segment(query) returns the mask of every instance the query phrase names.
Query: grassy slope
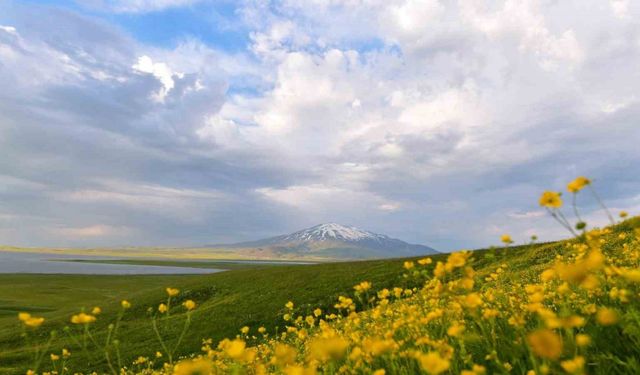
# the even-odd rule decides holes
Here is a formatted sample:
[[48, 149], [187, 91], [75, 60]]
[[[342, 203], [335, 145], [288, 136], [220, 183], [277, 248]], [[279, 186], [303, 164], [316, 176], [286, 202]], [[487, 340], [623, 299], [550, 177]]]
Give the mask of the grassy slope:
[[336, 258], [321, 254], [309, 253], [281, 252], [274, 248], [218, 248], [214, 247], [202, 248], [141, 247], [123, 248], [25, 248], [0, 245], [0, 251], [9, 252], [64, 255], [73, 256], [105, 256], [119, 258], [129, 258], [133, 257], [140, 258], [165, 259], [169, 261], [175, 260], [176, 254], [180, 254], [180, 258], [197, 261], [234, 260], [248, 261], [259, 260], [321, 262], [334, 261]]
[[[9, 292], [21, 297], [24, 306], [40, 306], [44, 300], [52, 310], [42, 314], [50, 319], [44, 329], [61, 327], [71, 313], [82, 306], [91, 306], [97, 303], [105, 308], [104, 316], [114, 316], [113, 309], [121, 298], [127, 297], [135, 305], [124, 323], [123, 350], [128, 360], [139, 355], [152, 355], [158, 346], [151, 333], [149, 319], [145, 318], [147, 307], [156, 305], [164, 299], [163, 286], [173, 286], [183, 289], [182, 298], [192, 298], [200, 304], [194, 315], [194, 322], [188, 338], [182, 347], [183, 354], [200, 350], [200, 339], [210, 337], [216, 341], [225, 337], [233, 337], [241, 326], [248, 325], [254, 330], [262, 324], [272, 331], [277, 324], [284, 325], [280, 317], [283, 312], [283, 305], [289, 300], [295, 301], [298, 306], [308, 305], [309, 310], [317, 306], [327, 308], [333, 304], [340, 293], [351, 293], [351, 287], [361, 280], [373, 281], [375, 289], [403, 284], [402, 262], [398, 260], [373, 261], [297, 266], [287, 266], [258, 269], [237, 270], [205, 276], [142, 276], [138, 277], [36, 276], [0, 276], [0, 297]], [[482, 277], [503, 263], [509, 264], [504, 277], [520, 281], [519, 274], [538, 274], [564, 247], [562, 242], [500, 249], [476, 251], [474, 267]], [[0, 372], [12, 373], [24, 362], [25, 354], [15, 324], [9, 329], [6, 318], [0, 320]], [[635, 227], [640, 227], [640, 218], [635, 218], [615, 227], [614, 231], [629, 232]], [[177, 309], [174, 317], [176, 324], [169, 325], [168, 334], [176, 337], [183, 320]], [[74, 364], [79, 369], [99, 365], [99, 358], [95, 357], [88, 364], [86, 359]], [[104, 328], [108, 322], [99, 322], [98, 327]], [[435, 259], [447, 255], [437, 255]], [[15, 322], [15, 315], [10, 319]]]
[[73, 262], [84, 263], [113, 264], [132, 265], [176, 267], [205, 268], [203, 269], [222, 269], [226, 270], [247, 269], [253, 269], [257, 268], [282, 266], [286, 261], [281, 262], [259, 261], [251, 262], [229, 261], [219, 261], [209, 260], [205, 261], [195, 260], [168, 260], [146, 259], [120, 259], [98, 260], [87, 260], [83, 259], [81, 260], [69, 260]]
[[[148, 307], [155, 306], [165, 298], [164, 287], [170, 286], [182, 289], [181, 298], [192, 298], [200, 304], [194, 315], [192, 333], [182, 346], [185, 353], [199, 350], [201, 338], [210, 337], [216, 340], [235, 335], [240, 327], [247, 325], [256, 328], [261, 324], [273, 330], [279, 320], [285, 303], [292, 298], [299, 305], [330, 306], [340, 293], [350, 292], [351, 286], [366, 278], [379, 286], [395, 284], [402, 270], [400, 261], [377, 261], [272, 267], [238, 270], [209, 275], [183, 276], [126, 276], [0, 275], [0, 295], [3, 301], [5, 317], [0, 317], [0, 373], [14, 373], [24, 366], [26, 355], [15, 315], [17, 310], [34, 310], [48, 319], [40, 332], [46, 332], [50, 329], [61, 330], [71, 314], [83, 307], [89, 309], [96, 304], [102, 307], [104, 319], [99, 319], [97, 328], [103, 330], [109, 322], [107, 317], [113, 317], [121, 299], [126, 298], [132, 302], [133, 308], [127, 313], [123, 326], [123, 352], [132, 356], [153, 354], [157, 347], [146, 311]], [[167, 328], [168, 335], [177, 337], [183, 317], [176, 313], [176, 324], [170, 324]], [[62, 346], [74, 347], [63, 337], [57, 340], [56, 350]], [[94, 358], [91, 365], [95, 367], [100, 358]]]

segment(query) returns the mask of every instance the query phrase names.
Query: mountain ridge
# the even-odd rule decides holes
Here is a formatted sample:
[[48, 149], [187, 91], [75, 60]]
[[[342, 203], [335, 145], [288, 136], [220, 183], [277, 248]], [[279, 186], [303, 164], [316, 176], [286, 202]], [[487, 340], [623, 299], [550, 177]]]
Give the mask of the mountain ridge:
[[258, 257], [265, 256], [290, 257], [308, 257], [338, 259], [363, 259], [386, 258], [437, 254], [438, 252], [432, 248], [424, 245], [411, 244], [401, 240], [355, 227], [336, 223], [323, 223], [291, 233], [258, 240], [222, 245], [227, 248], [236, 249], [241, 253]]

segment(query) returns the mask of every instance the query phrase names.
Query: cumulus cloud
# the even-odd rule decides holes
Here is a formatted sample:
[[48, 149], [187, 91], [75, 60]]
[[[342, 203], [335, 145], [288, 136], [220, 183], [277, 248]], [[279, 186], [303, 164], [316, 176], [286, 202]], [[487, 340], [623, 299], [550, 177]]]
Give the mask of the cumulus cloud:
[[96, 9], [104, 11], [109, 11], [119, 13], [143, 13], [160, 11], [171, 8], [195, 4], [203, 0], [83, 0], [77, 2], [82, 6]]
[[341, 187], [329, 186], [321, 184], [305, 185], [290, 186], [281, 189], [269, 188], [262, 188], [256, 189], [256, 192], [273, 201], [281, 204], [293, 207], [304, 213], [310, 213], [329, 212], [334, 215], [337, 211], [341, 211], [344, 216], [355, 210], [359, 211], [375, 209], [387, 211], [392, 211], [396, 210], [400, 207], [400, 203], [387, 200], [370, 192], [353, 190]]
[[[640, 26], [632, 21], [640, 15], [640, 9], [632, 2], [615, 0], [600, 8], [597, 1], [413, 1], [245, 1], [234, 4], [233, 20], [246, 33], [233, 51], [218, 48], [217, 41], [193, 35], [173, 39], [170, 44], [150, 45], [138, 41], [136, 31], [127, 32], [109, 20], [64, 9], [14, 6], [0, 26], [0, 118], [0, 145], [8, 156], [0, 162], [0, 181], [8, 182], [0, 190], [0, 223], [5, 242], [46, 245], [56, 241], [72, 245], [74, 236], [52, 236], [52, 230], [94, 227], [131, 228], [125, 237], [104, 229], [103, 235], [85, 236], [99, 244], [199, 244], [251, 239], [293, 230], [323, 221], [344, 222], [444, 249], [492, 244], [503, 231], [525, 238], [533, 232], [549, 238], [562, 235], [535, 205], [538, 193], [545, 188], [560, 189], [578, 173], [594, 177], [601, 193], [617, 207], [634, 206], [634, 193], [640, 186], [640, 178], [627, 172], [640, 161], [635, 142], [640, 137], [637, 63], [640, 59]], [[122, 12], [152, 12], [196, 3], [192, 1], [95, 1], [94, 9]], [[586, 217], [597, 212], [597, 205], [586, 199], [580, 201]], [[46, 23], [33, 22], [33, 12], [47, 13]]]

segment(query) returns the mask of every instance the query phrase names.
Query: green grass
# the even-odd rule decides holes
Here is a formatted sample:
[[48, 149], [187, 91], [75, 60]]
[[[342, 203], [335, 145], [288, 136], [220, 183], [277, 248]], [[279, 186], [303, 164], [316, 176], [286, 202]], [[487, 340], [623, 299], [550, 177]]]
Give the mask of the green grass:
[[[209, 275], [153, 276], [25, 275], [0, 275], [0, 306], [7, 315], [0, 316], [0, 373], [21, 373], [29, 363], [15, 314], [19, 311], [36, 311], [48, 320], [39, 330], [43, 335], [40, 340], [45, 340], [47, 331], [54, 329], [60, 332], [67, 323], [71, 314], [98, 305], [104, 310], [96, 325], [98, 330], [104, 331], [119, 307], [119, 300], [127, 298], [134, 306], [125, 316], [121, 332], [122, 349], [127, 363], [139, 355], [152, 355], [159, 346], [153, 335], [147, 309], [156, 306], [165, 299], [164, 287], [168, 286], [180, 288], [182, 292], [176, 304], [189, 297], [200, 304], [194, 313], [190, 334], [181, 347], [182, 354], [199, 350], [202, 338], [220, 339], [235, 336], [240, 327], [247, 325], [256, 330], [261, 324], [273, 331], [276, 325], [283, 323], [281, 319], [284, 304], [289, 300], [295, 300], [297, 305], [307, 305], [309, 310], [318, 306], [331, 306], [339, 294], [350, 293], [353, 285], [365, 279], [373, 282], [379, 287], [396, 285], [402, 273], [402, 262], [397, 260], [372, 261], [308, 265], [287, 265], [233, 270]], [[72, 356], [71, 366], [82, 370], [105, 366], [97, 355], [88, 359]], [[183, 320], [182, 307], [177, 307], [173, 319], [177, 323], [167, 325], [166, 334], [170, 337], [177, 337]], [[79, 354], [79, 349], [61, 334], [56, 340], [54, 351], [67, 347]]]
[[[340, 294], [352, 294], [352, 286], [363, 280], [371, 281], [375, 289], [406, 285], [407, 281], [403, 277], [402, 259], [307, 265], [288, 265], [238, 269], [209, 275], [151, 276], [11, 275], [0, 275], [0, 374], [22, 373], [28, 364], [28, 357], [15, 315], [16, 311], [34, 311], [48, 319], [39, 330], [42, 334], [40, 341], [44, 341], [49, 330], [62, 330], [71, 315], [83, 307], [89, 309], [96, 304], [104, 309], [94, 329], [103, 333], [116, 315], [120, 299], [128, 299], [133, 305], [123, 320], [120, 338], [122, 342], [123, 363], [128, 364], [139, 355], [151, 357], [159, 346], [153, 335], [147, 308], [156, 308], [166, 297], [164, 290], [168, 285], [182, 290], [170, 320], [162, 330], [170, 341], [177, 338], [184, 318], [183, 309], [179, 305], [184, 299], [194, 299], [199, 305], [193, 314], [193, 324], [179, 352], [183, 354], [199, 352], [202, 338], [212, 338], [214, 343], [226, 337], [234, 337], [242, 326], [250, 326], [253, 333], [260, 326], [264, 326], [271, 332], [285, 323], [281, 319], [286, 301], [292, 300], [303, 311], [319, 307], [328, 312]], [[474, 252], [474, 267], [480, 276], [490, 273], [501, 263], [508, 264], [504, 277], [518, 283], [522, 275], [537, 274], [565, 249], [561, 242], [481, 250]], [[76, 372], [105, 367], [97, 350], [86, 357], [81, 355], [80, 350], [61, 334], [54, 344], [55, 352], [66, 346], [74, 352], [70, 365]], [[632, 229], [640, 226], [640, 218], [633, 218], [615, 227], [613, 231], [631, 233]], [[432, 256], [435, 260], [444, 259], [447, 254]]]
[[136, 265], [149, 266], [180, 267], [212, 269], [232, 270], [243, 269], [252, 269], [266, 267], [274, 267], [289, 264], [296, 264], [289, 261], [244, 261], [230, 261], [188, 260], [184, 261], [180, 260], [163, 260], [141, 259], [75, 259], [73, 260], [63, 260], [67, 262], [90, 263], [107, 264]]

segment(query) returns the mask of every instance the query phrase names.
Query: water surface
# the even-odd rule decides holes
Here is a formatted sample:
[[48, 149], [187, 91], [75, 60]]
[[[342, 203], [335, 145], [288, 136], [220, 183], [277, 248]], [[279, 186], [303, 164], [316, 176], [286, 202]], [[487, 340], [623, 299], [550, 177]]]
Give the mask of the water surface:
[[99, 256], [65, 255], [61, 254], [39, 253], [26, 253], [0, 251], [0, 274], [5, 273], [60, 274], [84, 274], [107, 275], [146, 275], [169, 274], [205, 274], [223, 271], [222, 269], [213, 269], [203, 268], [145, 265], [114, 264], [106, 263], [75, 262], [71, 260], [123, 259]]

